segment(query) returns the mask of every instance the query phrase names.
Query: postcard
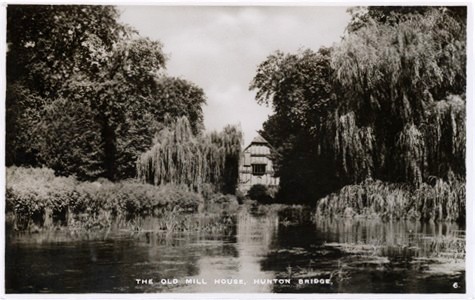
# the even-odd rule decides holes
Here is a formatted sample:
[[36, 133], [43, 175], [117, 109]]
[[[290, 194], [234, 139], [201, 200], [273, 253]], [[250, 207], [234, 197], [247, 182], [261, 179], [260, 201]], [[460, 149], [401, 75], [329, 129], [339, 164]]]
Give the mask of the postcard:
[[472, 23], [469, 3], [426, 5], [389, 5], [300, 3], [228, 4], [55, 4], [12, 4], [6, 4], [5, 173], [4, 297], [50, 296], [137, 297], [144, 294], [160, 297], [277, 297], [329, 297], [366, 295], [395, 297], [410, 294], [469, 299], [473, 270], [468, 255], [469, 228], [473, 222], [466, 175], [470, 168], [468, 101], [473, 100], [469, 78]]

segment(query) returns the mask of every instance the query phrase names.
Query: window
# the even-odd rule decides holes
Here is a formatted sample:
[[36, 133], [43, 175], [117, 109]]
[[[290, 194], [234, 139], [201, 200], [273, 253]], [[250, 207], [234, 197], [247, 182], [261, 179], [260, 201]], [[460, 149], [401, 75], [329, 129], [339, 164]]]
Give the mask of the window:
[[257, 176], [264, 175], [266, 171], [266, 165], [264, 164], [253, 164], [252, 167], [252, 174]]

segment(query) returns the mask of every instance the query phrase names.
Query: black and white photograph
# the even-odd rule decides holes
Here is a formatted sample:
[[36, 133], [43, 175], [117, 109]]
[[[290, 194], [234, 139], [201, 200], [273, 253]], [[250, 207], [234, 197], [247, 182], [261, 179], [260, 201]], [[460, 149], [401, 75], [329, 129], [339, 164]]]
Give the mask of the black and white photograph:
[[297, 295], [423, 294], [470, 297], [468, 242], [469, 225], [473, 223], [467, 198], [467, 158], [474, 155], [467, 150], [467, 102], [472, 101], [467, 66], [470, 60], [471, 7], [468, 3], [427, 5], [322, 4], [313, 2], [281, 5], [113, 4], [6, 4], [4, 122], [4, 295], [52, 294], [220, 294]]

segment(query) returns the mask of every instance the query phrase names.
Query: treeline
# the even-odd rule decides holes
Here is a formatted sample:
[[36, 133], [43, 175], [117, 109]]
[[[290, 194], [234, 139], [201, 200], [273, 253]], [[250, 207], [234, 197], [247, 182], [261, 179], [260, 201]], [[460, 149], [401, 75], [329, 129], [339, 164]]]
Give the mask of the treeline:
[[39, 167], [43, 166], [53, 169], [57, 175], [66, 176], [73, 175], [82, 180], [94, 180], [102, 177], [113, 181], [136, 177], [136, 163], [141, 154], [152, 146], [154, 136], [166, 126], [166, 119], [187, 118], [191, 132], [198, 135], [203, 129], [203, 119], [202, 106], [206, 100], [202, 89], [187, 80], [168, 76], [165, 71], [166, 59], [161, 43], [142, 37], [132, 28], [118, 21], [119, 14], [116, 8], [108, 6], [56, 5], [9, 5], [7, 11], [7, 45], [6, 142], [6, 165]]
[[[238, 128], [228, 125], [222, 132], [204, 133], [202, 106], [206, 100], [203, 90], [187, 80], [168, 76], [165, 71], [166, 60], [161, 43], [140, 36], [131, 28], [119, 22], [117, 9], [110, 6], [89, 6], [69, 5], [47, 6], [13, 5], [7, 9], [7, 29], [6, 162], [7, 166], [6, 215], [7, 228], [19, 230], [36, 230], [66, 226], [70, 229], [92, 229], [109, 228], [120, 221], [133, 230], [141, 228], [140, 221], [147, 217], [154, 217], [154, 230], [173, 231], [203, 229], [188, 213], [197, 213], [216, 204], [237, 204], [236, 198], [221, 193], [234, 194], [238, 177], [237, 173], [242, 134]], [[209, 222], [220, 224], [218, 216]]]
[[[273, 105], [275, 112], [265, 123], [261, 134], [274, 145], [277, 169], [281, 179], [280, 200], [290, 202], [311, 202], [349, 185], [359, 185], [366, 191], [394, 189], [393, 182], [408, 196], [408, 191], [433, 189], [459, 193], [450, 199], [457, 202], [457, 214], [449, 219], [456, 219], [465, 215], [458, 213], [465, 201], [464, 185], [465, 179], [466, 37], [466, 7], [370, 7], [351, 9], [352, 18], [341, 41], [330, 48], [323, 47], [317, 51], [305, 50], [292, 54], [277, 52], [269, 56], [258, 68], [250, 88], [257, 91], [256, 101]], [[383, 188], [373, 184], [373, 179], [388, 183]], [[336, 198], [324, 198], [326, 208]], [[346, 206], [358, 205], [351, 201], [342, 200]], [[424, 209], [422, 205], [414, 205], [420, 214]], [[441, 202], [445, 213], [447, 203]], [[363, 202], [369, 199], [365, 194]]]

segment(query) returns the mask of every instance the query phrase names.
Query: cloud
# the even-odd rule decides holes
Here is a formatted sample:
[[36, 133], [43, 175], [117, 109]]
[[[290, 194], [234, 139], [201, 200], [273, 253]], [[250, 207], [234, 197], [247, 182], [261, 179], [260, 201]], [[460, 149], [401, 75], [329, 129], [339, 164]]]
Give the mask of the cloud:
[[122, 21], [135, 27], [141, 34], [160, 41], [164, 44], [164, 51], [170, 55], [167, 68], [169, 74], [191, 80], [204, 89], [208, 99], [208, 105], [204, 109], [205, 125], [208, 130], [220, 129], [229, 123], [240, 123], [245, 134], [246, 144], [251, 140], [271, 113], [271, 109], [260, 106], [254, 100], [254, 92], [248, 91], [249, 84], [255, 74], [257, 66], [270, 54], [278, 49], [287, 52], [294, 52], [301, 48], [317, 49], [322, 46], [330, 46], [339, 40], [349, 19], [345, 7], [311, 6], [307, 7], [233, 6], [219, 7], [205, 6], [122, 6]]

